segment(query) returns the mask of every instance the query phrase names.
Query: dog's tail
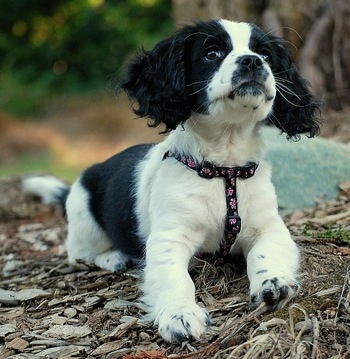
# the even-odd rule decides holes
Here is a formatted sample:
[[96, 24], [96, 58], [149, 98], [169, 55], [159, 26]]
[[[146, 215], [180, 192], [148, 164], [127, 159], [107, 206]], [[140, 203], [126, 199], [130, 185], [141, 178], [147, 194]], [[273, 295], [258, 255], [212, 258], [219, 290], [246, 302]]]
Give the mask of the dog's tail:
[[35, 175], [31, 176], [27, 176], [22, 178], [22, 188], [23, 192], [33, 194], [39, 197], [44, 204], [60, 204], [64, 209], [67, 197], [70, 191], [70, 186], [64, 182], [57, 178], [51, 175]]

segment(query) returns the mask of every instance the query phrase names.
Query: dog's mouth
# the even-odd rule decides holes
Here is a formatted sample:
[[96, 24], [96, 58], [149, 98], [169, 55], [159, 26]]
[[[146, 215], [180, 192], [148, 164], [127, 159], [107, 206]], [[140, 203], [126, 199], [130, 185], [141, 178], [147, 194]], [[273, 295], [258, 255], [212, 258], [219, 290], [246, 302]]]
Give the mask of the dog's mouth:
[[252, 80], [248, 81], [246, 81], [239, 84], [232, 89], [228, 96], [229, 99], [234, 100], [236, 96], [243, 97], [247, 96], [252, 97], [260, 96], [262, 95], [266, 95], [266, 88], [262, 83]]

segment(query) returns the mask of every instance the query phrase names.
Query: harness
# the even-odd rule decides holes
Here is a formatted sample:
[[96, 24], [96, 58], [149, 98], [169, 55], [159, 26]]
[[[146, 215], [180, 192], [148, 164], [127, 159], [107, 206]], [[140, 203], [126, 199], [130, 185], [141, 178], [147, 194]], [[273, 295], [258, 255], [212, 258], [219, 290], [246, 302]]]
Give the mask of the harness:
[[[194, 158], [169, 151], [168, 151], [163, 155], [163, 160], [167, 158], [173, 158], [185, 165], [189, 168], [197, 172], [199, 176], [208, 180], [217, 177], [225, 177], [226, 204], [227, 210], [225, 228], [225, 241], [221, 243], [220, 247], [215, 256], [215, 265], [220, 265], [224, 263], [226, 258], [229, 254], [230, 248], [234, 243], [237, 236], [241, 229], [241, 219], [238, 213], [237, 191], [236, 182], [237, 178], [246, 179], [253, 176], [258, 166], [258, 163], [252, 162], [248, 162], [246, 166], [238, 167], [228, 167], [216, 166], [212, 163], [205, 161], [201, 163], [197, 163]], [[201, 259], [213, 259], [213, 256], [201, 254], [196, 256]]]

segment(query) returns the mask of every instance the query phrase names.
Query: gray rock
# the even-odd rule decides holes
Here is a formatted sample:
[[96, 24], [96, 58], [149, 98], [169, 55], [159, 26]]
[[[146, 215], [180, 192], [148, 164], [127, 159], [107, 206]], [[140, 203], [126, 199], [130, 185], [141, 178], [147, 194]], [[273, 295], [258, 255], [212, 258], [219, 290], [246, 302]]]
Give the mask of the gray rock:
[[296, 142], [286, 139], [285, 135], [281, 135], [276, 129], [267, 126], [262, 128], [262, 136], [267, 148], [267, 159], [272, 165], [273, 170], [272, 175], [272, 181], [275, 186], [277, 194], [279, 207], [281, 214], [285, 214], [290, 213], [297, 209], [301, 209], [313, 206], [316, 199], [331, 200], [337, 198], [339, 191], [338, 186], [341, 181], [350, 181], [350, 145], [335, 142], [331, 140], [320, 137], [310, 139], [302, 135], [301, 140]]

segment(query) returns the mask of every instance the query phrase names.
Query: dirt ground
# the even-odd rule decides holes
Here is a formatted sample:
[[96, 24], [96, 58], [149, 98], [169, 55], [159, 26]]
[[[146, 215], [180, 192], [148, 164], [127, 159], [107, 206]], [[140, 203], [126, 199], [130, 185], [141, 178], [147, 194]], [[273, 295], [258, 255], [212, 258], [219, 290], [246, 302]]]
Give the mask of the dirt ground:
[[[175, 358], [320, 358], [331, 359], [350, 358], [350, 183], [341, 183], [341, 193], [337, 201], [319, 203], [313, 208], [296, 212], [284, 219], [302, 251], [302, 267], [300, 277], [302, 286], [299, 296], [285, 309], [271, 313], [265, 312], [264, 306], [252, 311], [248, 306], [248, 283], [245, 270], [223, 267], [216, 268], [209, 263], [199, 262], [190, 272], [196, 284], [198, 302], [210, 311], [213, 324], [201, 340], [184, 342], [180, 345], [166, 344], [150, 324], [143, 320], [142, 312], [137, 302], [139, 296], [138, 283], [140, 276], [136, 269], [120, 274], [111, 273], [82, 263], [74, 267], [68, 265], [64, 244], [66, 233], [66, 223], [60, 208], [40, 204], [35, 198], [22, 195], [19, 177], [0, 179], [0, 358], [99, 358], [152, 359]], [[350, 140], [350, 115], [345, 122], [341, 117], [333, 116], [333, 120], [323, 130], [324, 135], [345, 142]], [[75, 111], [67, 111], [65, 122], [61, 124], [62, 114], [52, 117], [51, 122], [73, 138], [80, 131], [79, 124], [70, 123]], [[125, 141], [123, 145], [150, 138], [139, 133], [138, 137], [132, 134], [126, 139], [122, 135], [130, 130], [126, 127], [116, 131], [104, 126], [106, 134], [110, 133], [112, 141], [117, 131]], [[95, 128], [98, 115], [86, 110], [86, 117], [91, 129]], [[105, 118], [114, 118], [106, 112]], [[12, 138], [17, 139], [12, 130]]]

